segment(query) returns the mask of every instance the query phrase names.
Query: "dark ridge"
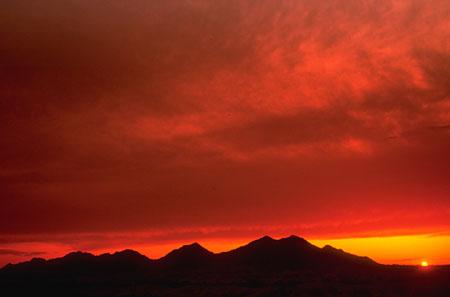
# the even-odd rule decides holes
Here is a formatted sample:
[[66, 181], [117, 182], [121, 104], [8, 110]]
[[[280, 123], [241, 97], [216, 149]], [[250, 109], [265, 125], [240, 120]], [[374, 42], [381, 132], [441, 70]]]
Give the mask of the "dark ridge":
[[138, 268], [139, 269], [144, 269], [149, 267], [154, 261], [134, 250], [127, 249], [122, 251], [116, 252], [113, 254], [105, 254], [98, 256], [99, 260], [104, 263], [113, 266], [119, 266], [123, 269], [128, 269], [130, 270]]
[[175, 257], [191, 255], [209, 255], [214, 254], [199, 244], [197, 243], [193, 243], [188, 245], [183, 245], [183, 246], [170, 252], [165, 256], [161, 259], [161, 260], [165, 258]]
[[69, 262], [82, 261], [87, 261], [96, 257], [96, 256], [92, 255], [94, 254], [79, 251], [73, 252], [72, 252], [66, 255], [61, 258], [53, 259], [56, 260]]
[[129, 249], [124, 249], [126, 250], [119, 251], [114, 253], [113, 256], [117, 256], [132, 257], [145, 257], [145, 256], [136, 251]]
[[319, 262], [320, 253], [320, 249], [312, 245], [301, 237], [293, 236], [276, 240], [266, 236], [246, 245], [220, 255], [227, 260], [226, 261], [245, 266], [266, 270], [280, 270], [303, 269], [311, 267], [317, 262]]
[[0, 270], [0, 274], [6, 271], [11, 280], [17, 281], [19, 278], [23, 280], [40, 280], [45, 282], [49, 280], [97, 279], [98, 280], [108, 279], [112, 277], [118, 277], [122, 279], [128, 279], [132, 277], [138, 279], [143, 275], [146, 275], [151, 268], [152, 261], [151, 260], [135, 251], [129, 250], [118, 252], [111, 254], [104, 254], [97, 256], [89, 253], [81, 252], [72, 252], [62, 257], [48, 260], [40, 259], [33, 259], [28, 262], [21, 263], [14, 265], [8, 265], [4, 268]]
[[[243, 249], [263, 247], [270, 245], [277, 241], [276, 240], [269, 236], [265, 236], [248, 243], [248, 244], [238, 248], [235, 250]], [[227, 253], [226, 251], [225, 253]]]
[[136, 251], [129, 249], [125, 249], [127, 250], [118, 251], [111, 255], [112, 254], [106, 254], [113, 258], [120, 259], [128, 260], [133, 261], [139, 261], [150, 262], [154, 261]]
[[250, 245], [251, 243], [262, 242], [272, 242], [276, 240], [271, 237], [267, 235], [264, 236], [258, 239], [251, 242], [250, 241]]
[[190, 268], [195, 268], [203, 266], [208, 264], [213, 259], [214, 254], [196, 242], [192, 244], [186, 245], [172, 251], [165, 256], [161, 258], [157, 261], [160, 266], [170, 267], [171, 268], [176, 267], [185, 269]]
[[325, 245], [322, 249], [326, 254], [332, 255], [339, 259], [343, 259], [347, 260], [347, 261], [355, 264], [355, 263], [371, 265], [377, 264], [376, 262], [368, 257], [363, 256], [359, 256], [348, 253], [341, 249], [337, 249], [329, 245]]
[[308, 241], [303, 238], [293, 235], [290, 236], [285, 238], [282, 238], [278, 241], [289, 244], [303, 245], [308, 246], [314, 246], [308, 242]]
[[345, 254], [345, 252], [341, 249], [334, 248], [333, 246], [329, 245], [325, 245], [322, 249], [327, 252], [331, 253], [340, 254]]
[[33, 258], [29, 261], [13, 264], [10, 263], [3, 267], [0, 271], [5, 271], [24, 270], [35, 270], [36, 268], [43, 267], [47, 262], [47, 260], [42, 258], [34, 257], [36, 258]]

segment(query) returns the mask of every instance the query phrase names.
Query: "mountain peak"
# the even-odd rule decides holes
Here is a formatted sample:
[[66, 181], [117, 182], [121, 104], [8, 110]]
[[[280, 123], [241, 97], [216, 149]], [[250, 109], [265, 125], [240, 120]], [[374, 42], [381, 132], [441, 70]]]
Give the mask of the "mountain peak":
[[198, 243], [196, 242], [195, 242], [191, 244], [184, 245], [178, 249], [174, 250], [173, 252], [177, 251], [180, 252], [199, 253], [211, 254], [211, 252]]
[[341, 249], [337, 249], [332, 246], [327, 244], [328, 245], [326, 245], [322, 248], [324, 251], [337, 252], [343, 252], [343, 250]]
[[107, 258], [108, 256], [110, 257], [120, 261], [127, 261], [136, 263], [139, 262], [151, 262], [152, 260], [147, 257], [148, 256], [143, 255], [136, 251], [129, 249], [124, 249], [126, 250], [118, 251], [111, 255], [112, 254], [106, 254]]
[[73, 251], [75, 252], [71, 252], [65, 255], [65, 257], [79, 257], [88, 256], [92, 256], [92, 254], [87, 252], [79, 251]]
[[145, 256], [136, 251], [129, 249], [124, 249], [126, 250], [119, 251], [114, 253], [113, 255], [117, 256], [134, 257], [145, 257]]
[[276, 242], [276, 240], [271, 237], [266, 235], [247, 244], [247, 246], [256, 246], [270, 244]]
[[269, 236], [265, 236], [249, 243], [249, 244], [246, 246], [255, 248], [258, 247], [258, 248], [265, 247], [270, 247], [268, 246], [275, 248], [278, 246], [312, 246], [308, 241], [302, 238], [295, 235], [291, 235], [291, 236], [277, 240]]
[[79, 251], [75, 251], [77, 252], [72, 252], [67, 254], [61, 258], [59, 259], [73, 261], [85, 260], [96, 257], [93, 254], [85, 252]]
[[207, 262], [214, 254], [196, 242], [188, 245], [184, 245], [181, 247], [172, 251], [165, 256], [158, 260], [161, 264], [162, 263], [166, 264], [170, 266], [199, 266]]
[[265, 236], [246, 245], [231, 251], [223, 254], [223, 257], [228, 257], [230, 261], [248, 266], [258, 267], [258, 269], [275, 269], [279, 270], [286, 269], [294, 269], [300, 267], [310, 267], [319, 257], [320, 249], [311, 244], [304, 239], [294, 235], [277, 240], [267, 236]]
[[186, 245], [185, 246], [185, 247], [197, 249], [206, 249], [197, 242], [194, 242], [194, 243]]
[[308, 241], [301, 237], [294, 235], [289, 235], [291, 236], [284, 238], [282, 238], [278, 241], [283, 242], [297, 243], [310, 244]]

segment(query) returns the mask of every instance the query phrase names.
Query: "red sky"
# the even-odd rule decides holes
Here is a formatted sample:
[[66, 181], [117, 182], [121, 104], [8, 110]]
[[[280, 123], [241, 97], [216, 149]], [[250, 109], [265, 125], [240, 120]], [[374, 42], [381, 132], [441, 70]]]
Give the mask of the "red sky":
[[98, 250], [123, 246], [173, 245], [200, 240], [214, 243], [234, 243], [266, 234], [277, 236], [293, 234], [315, 239], [422, 234], [450, 233], [450, 8], [448, 0], [398, 1], [387, 0], [361, 1], [149, 1], [25, 0], [0, 3], [0, 240], [0, 259], [26, 259], [33, 255], [50, 256], [52, 252], [73, 249]]

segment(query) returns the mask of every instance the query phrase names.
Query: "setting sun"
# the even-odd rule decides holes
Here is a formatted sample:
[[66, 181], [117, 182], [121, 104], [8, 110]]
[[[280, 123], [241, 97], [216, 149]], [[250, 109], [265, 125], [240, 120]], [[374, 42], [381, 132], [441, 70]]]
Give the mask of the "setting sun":
[[426, 261], [422, 261], [421, 264], [422, 267], [428, 267], [429, 265], [430, 264]]

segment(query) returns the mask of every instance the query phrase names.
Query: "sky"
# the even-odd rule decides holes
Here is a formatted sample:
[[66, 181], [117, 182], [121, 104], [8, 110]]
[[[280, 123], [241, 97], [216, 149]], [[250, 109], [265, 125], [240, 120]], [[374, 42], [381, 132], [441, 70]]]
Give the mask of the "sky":
[[196, 241], [219, 252], [264, 235], [279, 237], [296, 234], [321, 245], [330, 243], [384, 263], [417, 263], [422, 258], [436, 264], [450, 263], [450, 29], [450, 2], [446, 0], [423, 0], [225, 1], [188, 1], [25, 0], [1, 2], [0, 9], [0, 264], [23, 261], [35, 256], [50, 258], [74, 250], [99, 252], [131, 247], [156, 258], [176, 246]]

